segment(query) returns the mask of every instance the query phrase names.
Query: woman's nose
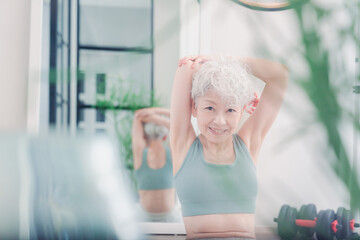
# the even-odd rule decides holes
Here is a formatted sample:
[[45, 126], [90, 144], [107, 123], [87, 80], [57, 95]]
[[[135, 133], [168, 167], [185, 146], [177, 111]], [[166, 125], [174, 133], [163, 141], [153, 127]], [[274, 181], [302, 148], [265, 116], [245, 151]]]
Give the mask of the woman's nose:
[[214, 123], [218, 125], [222, 125], [226, 123], [225, 118], [223, 114], [218, 114], [215, 116]]

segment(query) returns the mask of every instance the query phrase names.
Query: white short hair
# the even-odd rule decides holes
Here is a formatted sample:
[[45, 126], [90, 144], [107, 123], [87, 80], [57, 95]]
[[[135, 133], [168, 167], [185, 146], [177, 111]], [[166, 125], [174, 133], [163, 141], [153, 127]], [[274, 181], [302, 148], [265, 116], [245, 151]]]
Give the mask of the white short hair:
[[152, 140], [157, 139], [161, 139], [168, 134], [168, 130], [166, 127], [155, 124], [151, 122], [147, 122], [149, 123], [144, 123], [143, 127], [146, 138]]
[[247, 68], [240, 60], [229, 57], [218, 57], [214, 59], [206, 61], [194, 75], [192, 82], [191, 97], [195, 102], [195, 106], [197, 106], [197, 98], [203, 96], [207, 90], [213, 89], [221, 96], [226, 105], [233, 107], [237, 107], [242, 106], [250, 102], [254, 97], [254, 80]]

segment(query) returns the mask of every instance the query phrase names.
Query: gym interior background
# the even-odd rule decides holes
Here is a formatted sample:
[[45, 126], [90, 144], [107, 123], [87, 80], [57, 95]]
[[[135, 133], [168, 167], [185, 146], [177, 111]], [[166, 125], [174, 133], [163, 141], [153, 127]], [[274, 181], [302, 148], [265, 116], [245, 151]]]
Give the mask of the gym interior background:
[[[54, 134], [58, 136], [87, 134], [93, 136], [107, 135], [118, 139], [117, 133], [126, 131], [126, 116], [131, 116], [131, 108], [156, 104], [169, 108], [172, 82], [179, 58], [191, 54], [214, 54], [265, 57], [282, 62], [288, 66], [290, 71], [289, 87], [283, 107], [263, 146], [258, 166], [259, 191], [256, 216], [257, 225], [274, 226], [273, 218], [277, 215], [281, 205], [285, 203], [298, 208], [303, 204], [314, 203], [318, 209], [336, 209], [340, 206], [350, 209], [360, 209], [359, 166], [359, 91], [357, 87], [360, 83], [359, 62], [359, 1], [313, 0], [299, 8], [276, 12], [255, 11], [226, 0], [140, 0], [136, 1], [54, 0], [42, 0], [24, 1], [16, 0], [0, 2], [0, 27], [2, 34], [0, 41], [0, 107], [1, 111], [0, 130], [4, 133], [13, 132], [35, 135]], [[112, 97], [116, 94], [124, 95], [125, 90], [142, 97], [139, 101], [122, 104]], [[5, 168], [0, 168], [0, 176], [4, 176]], [[5, 187], [0, 187], [0, 194], [5, 194]], [[142, 86], [135, 90], [134, 86]]]

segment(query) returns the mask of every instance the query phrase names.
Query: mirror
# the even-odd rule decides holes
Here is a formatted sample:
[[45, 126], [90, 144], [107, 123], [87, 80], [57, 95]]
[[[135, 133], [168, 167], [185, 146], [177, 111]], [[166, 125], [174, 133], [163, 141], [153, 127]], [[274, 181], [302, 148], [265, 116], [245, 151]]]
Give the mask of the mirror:
[[[133, 159], [131, 130], [134, 116], [134, 110], [155, 105], [169, 106], [171, 79], [176, 69], [178, 58], [179, 25], [178, 20], [179, 10], [175, 1], [166, 1], [159, 3], [147, 0], [117, 1], [109, 0], [100, 2], [91, 0], [67, 1], [61, 0], [55, 1], [45, 0], [43, 3], [42, 78], [40, 111], [43, 116], [49, 115], [49, 119], [41, 118], [40, 132], [56, 131], [60, 133], [69, 131], [73, 134], [109, 135], [117, 142], [122, 158], [118, 159], [128, 171], [128, 183], [133, 193], [134, 206], [141, 214], [140, 221], [173, 222], [182, 222], [178, 201], [173, 187], [168, 191], [155, 194], [138, 190], [138, 181], [134, 167], [137, 163]], [[162, 158], [170, 154], [167, 141], [163, 141], [166, 148], [161, 148], [161, 160], [166, 160], [166, 167], [171, 158]], [[174, 210], [173, 217], [160, 216], [160, 212]], [[158, 156], [152, 148], [147, 148], [149, 156]], [[161, 66], [166, 62], [173, 66], [165, 69]], [[162, 163], [155, 163], [154, 169], [159, 167]], [[153, 167], [150, 157], [148, 167]]]
[[[42, 88], [41, 112], [44, 117], [50, 115], [50, 125], [54, 125], [58, 131], [86, 132], [93, 134], [113, 134], [116, 138], [122, 136], [120, 149], [124, 157], [125, 165], [132, 169], [132, 162], [123, 147], [131, 151], [131, 126], [134, 109], [152, 106], [154, 99], [151, 91], [162, 97], [161, 105], [169, 107], [171, 84], [179, 57], [195, 53], [255, 56], [278, 60], [287, 64], [291, 72], [289, 91], [283, 107], [266, 141], [260, 156], [258, 169], [259, 183], [259, 193], [257, 205], [257, 224], [265, 226], [275, 226], [273, 219], [284, 202], [297, 206], [311, 202], [317, 204], [319, 209], [357, 206], [359, 191], [356, 179], [359, 171], [356, 167], [359, 132], [357, 125], [353, 128], [358, 113], [353, 113], [353, 98], [358, 101], [357, 95], [352, 95], [352, 86], [358, 83], [358, 62], [354, 61], [354, 53], [358, 51], [358, 38], [355, 34], [356, 4], [336, 2], [329, 5], [320, 0], [299, 8], [268, 14], [245, 8], [231, 1], [202, 0], [198, 1], [167, 1], [122, 1], [121, 6], [115, 1], [102, 1], [104, 6], [97, 5], [95, 1], [79, 1], [81, 21], [87, 28], [80, 26], [79, 34], [81, 49], [77, 64], [76, 32], [63, 28], [61, 42], [64, 46], [62, 52], [58, 48], [57, 63], [50, 67], [61, 66], [71, 70], [69, 75], [62, 71], [57, 72], [57, 79], [64, 79], [53, 89], [48, 83], [51, 50], [49, 32], [51, 24], [50, 1], [44, 1], [43, 55], [45, 84]], [[131, 13], [138, 18], [130, 28], [121, 30], [126, 37], [122, 40], [117, 31], [104, 22], [97, 23], [94, 15], [102, 16], [101, 21], [115, 22], [117, 26], [130, 21], [122, 18]], [[126, 14], [118, 18], [111, 18], [107, 11], [116, 9]], [[42, 132], [49, 129], [49, 119], [45, 117], [40, 120]], [[74, 0], [71, 13], [79, 7]], [[142, 98], [131, 98], [129, 91]], [[134, 181], [129, 181], [129, 185], [136, 189]], [[69, 22], [75, 23], [77, 18], [71, 17]], [[91, 25], [100, 32], [91, 32]], [[67, 2], [58, 0], [59, 7]], [[47, 97], [49, 86], [50, 92], [57, 93]], [[66, 14], [57, 22], [67, 19]], [[130, 98], [137, 104], [130, 104]], [[70, 46], [70, 54], [65, 46]], [[110, 106], [113, 110], [103, 110]], [[117, 93], [111, 89], [120, 89]], [[75, 71], [79, 65], [80, 72]]]
[[178, 200], [176, 196], [173, 178], [173, 169], [171, 151], [167, 139], [168, 139], [170, 124], [170, 110], [163, 108], [144, 108], [136, 111], [134, 116], [132, 130], [132, 143], [134, 167], [134, 173], [138, 191], [139, 203], [137, 207], [141, 216], [145, 221], [158, 222], [180, 222], [182, 219]]

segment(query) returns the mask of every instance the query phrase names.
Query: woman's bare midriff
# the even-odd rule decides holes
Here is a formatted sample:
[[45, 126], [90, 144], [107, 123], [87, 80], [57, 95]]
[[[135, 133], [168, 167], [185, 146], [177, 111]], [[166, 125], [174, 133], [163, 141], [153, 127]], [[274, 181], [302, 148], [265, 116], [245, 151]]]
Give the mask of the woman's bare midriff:
[[143, 208], [147, 211], [153, 213], [160, 213], [169, 211], [173, 209], [175, 204], [175, 190], [176, 189], [172, 188], [171, 189], [149, 190], [139, 190], [140, 199], [140, 203]]
[[206, 238], [216, 237], [219, 238], [234, 237], [255, 238], [255, 219], [254, 214], [215, 214], [211, 215], [204, 215], [185, 217], [183, 217], [187, 235], [187, 239]]

